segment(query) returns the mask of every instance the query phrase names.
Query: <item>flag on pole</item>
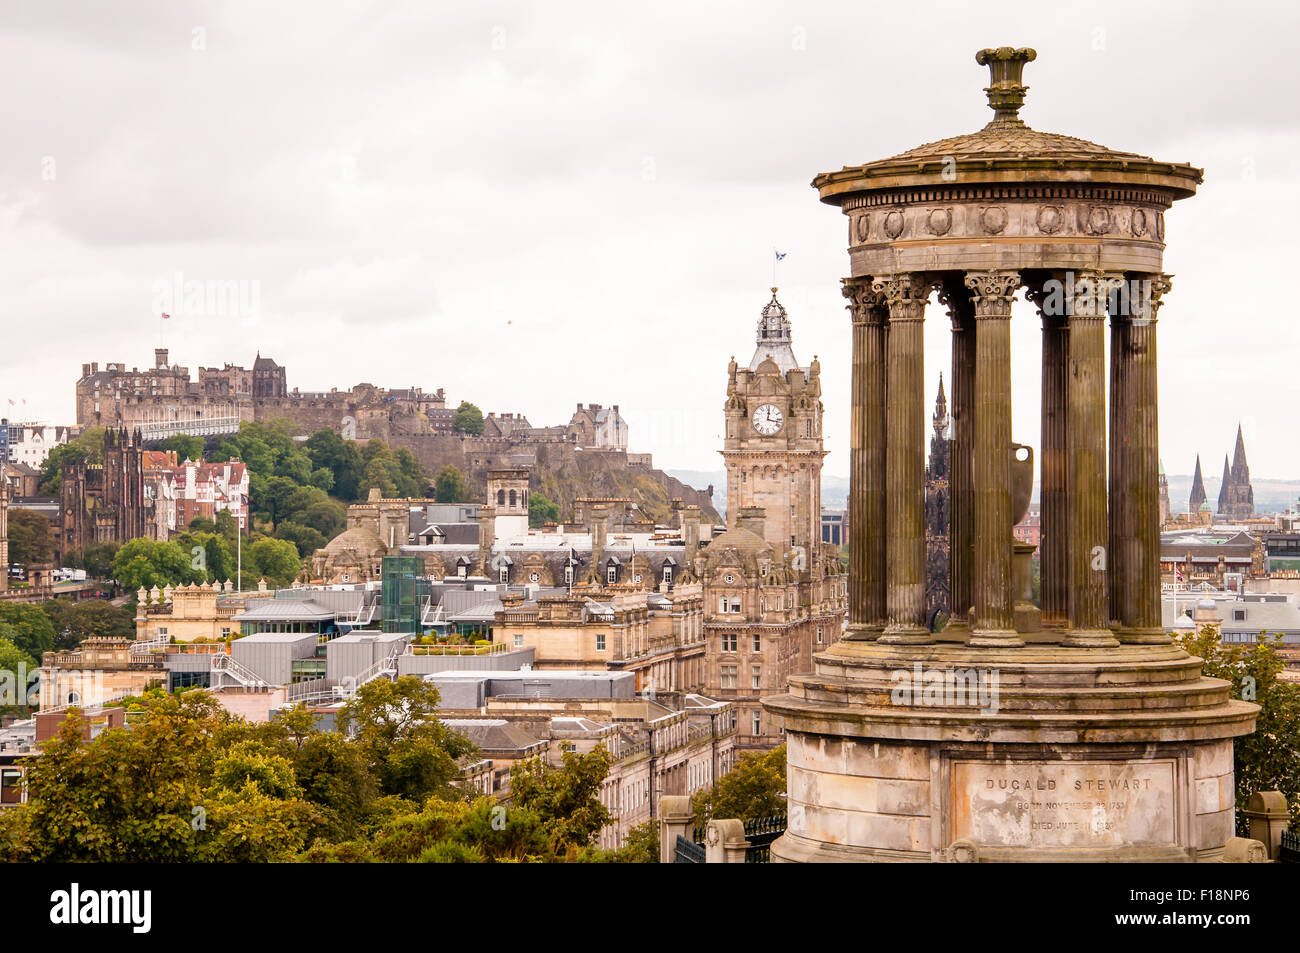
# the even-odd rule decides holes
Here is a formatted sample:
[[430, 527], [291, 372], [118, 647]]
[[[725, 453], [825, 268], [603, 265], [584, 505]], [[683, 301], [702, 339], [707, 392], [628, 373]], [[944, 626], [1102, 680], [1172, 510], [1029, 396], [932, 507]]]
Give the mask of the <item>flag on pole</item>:
[[1175, 567], [1174, 575], [1177, 582], [1182, 582], [1183, 576], [1180, 568]]
[[163, 312], [165, 313], [161, 313], [161, 318], [164, 320], [170, 319], [170, 314]]
[[781, 253], [774, 249], [775, 260], [779, 261], [786, 257], [786, 253]]

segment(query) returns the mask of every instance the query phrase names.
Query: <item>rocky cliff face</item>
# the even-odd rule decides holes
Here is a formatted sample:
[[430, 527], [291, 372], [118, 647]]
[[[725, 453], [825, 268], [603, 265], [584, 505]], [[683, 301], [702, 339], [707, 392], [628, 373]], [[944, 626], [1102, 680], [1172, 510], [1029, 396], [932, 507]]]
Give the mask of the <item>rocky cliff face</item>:
[[671, 499], [680, 498], [685, 505], [698, 505], [706, 521], [722, 521], [707, 490], [696, 489], [659, 470], [630, 463], [625, 451], [583, 450], [566, 441], [534, 441], [478, 438], [460, 435], [421, 435], [393, 433], [391, 445], [409, 447], [432, 479], [447, 464], [459, 468], [473, 488], [478, 500], [486, 493], [486, 474], [489, 469], [531, 463], [533, 467], [532, 489], [559, 504], [561, 521], [573, 517], [573, 500], [584, 497], [621, 497], [630, 499], [658, 523], [667, 523], [671, 517]]

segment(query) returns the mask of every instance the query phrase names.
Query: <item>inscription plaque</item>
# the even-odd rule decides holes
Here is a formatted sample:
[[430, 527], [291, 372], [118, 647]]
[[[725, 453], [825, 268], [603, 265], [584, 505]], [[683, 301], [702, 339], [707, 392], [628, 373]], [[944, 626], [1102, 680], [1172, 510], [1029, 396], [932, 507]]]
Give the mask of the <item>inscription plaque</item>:
[[951, 762], [951, 795], [952, 839], [968, 838], [979, 844], [1012, 847], [1095, 847], [1175, 845], [1175, 767], [1172, 759], [1127, 762], [1026, 762], [1013, 764], [958, 760]]

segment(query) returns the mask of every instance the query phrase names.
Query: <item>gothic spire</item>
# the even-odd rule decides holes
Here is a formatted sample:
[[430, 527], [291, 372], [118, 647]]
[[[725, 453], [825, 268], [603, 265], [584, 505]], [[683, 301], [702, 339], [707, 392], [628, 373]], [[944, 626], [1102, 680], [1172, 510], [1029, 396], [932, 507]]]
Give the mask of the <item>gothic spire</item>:
[[1223, 513], [1227, 512], [1227, 505], [1231, 496], [1230, 489], [1233, 484], [1228, 455], [1225, 453], [1223, 473], [1221, 482], [1221, 486], [1216, 513]]
[[1243, 470], [1248, 473], [1242, 428], [1239, 422], [1233, 458], [1232, 471], [1235, 480], [1241, 480]]
[[1206, 493], [1203, 480], [1200, 459], [1198, 454], [1196, 460], [1193, 483], [1189, 498], [1189, 512], [1195, 514], [1206, 500]]

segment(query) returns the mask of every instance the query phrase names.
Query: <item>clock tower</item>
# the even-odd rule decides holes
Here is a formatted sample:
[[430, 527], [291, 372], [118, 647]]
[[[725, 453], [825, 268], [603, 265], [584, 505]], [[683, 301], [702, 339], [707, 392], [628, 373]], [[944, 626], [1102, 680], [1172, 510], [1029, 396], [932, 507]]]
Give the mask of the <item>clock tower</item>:
[[799, 366], [792, 349], [790, 321], [773, 288], [771, 301], [763, 308], [757, 327], [756, 349], [746, 369], [731, 359], [725, 409], [726, 427], [723, 455], [727, 471], [727, 524], [733, 526], [741, 509], [758, 507], [765, 510], [764, 537], [777, 553], [790, 553], [793, 560], [811, 570], [820, 562], [820, 477], [824, 452], [823, 447], [820, 366], [816, 357], [808, 367]]
[[790, 676], [811, 670], [813, 655], [839, 640], [847, 608], [847, 578], [836, 551], [822, 549], [820, 479], [824, 455], [819, 362], [800, 367], [792, 351], [790, 322], [774, 288], [758, 322], [756, 349], [747, 368], [730, 361], [725, 410], [725, 443], [722, 452], [727, 470], [727, 531], [711, 537], [697, 562], [703, 587], [706, 674], [705, 693], [736, 705], [739, 749], [762, 750], [781, 743], [782, 724], [763, 715], [762, 698], [785, 691]]

